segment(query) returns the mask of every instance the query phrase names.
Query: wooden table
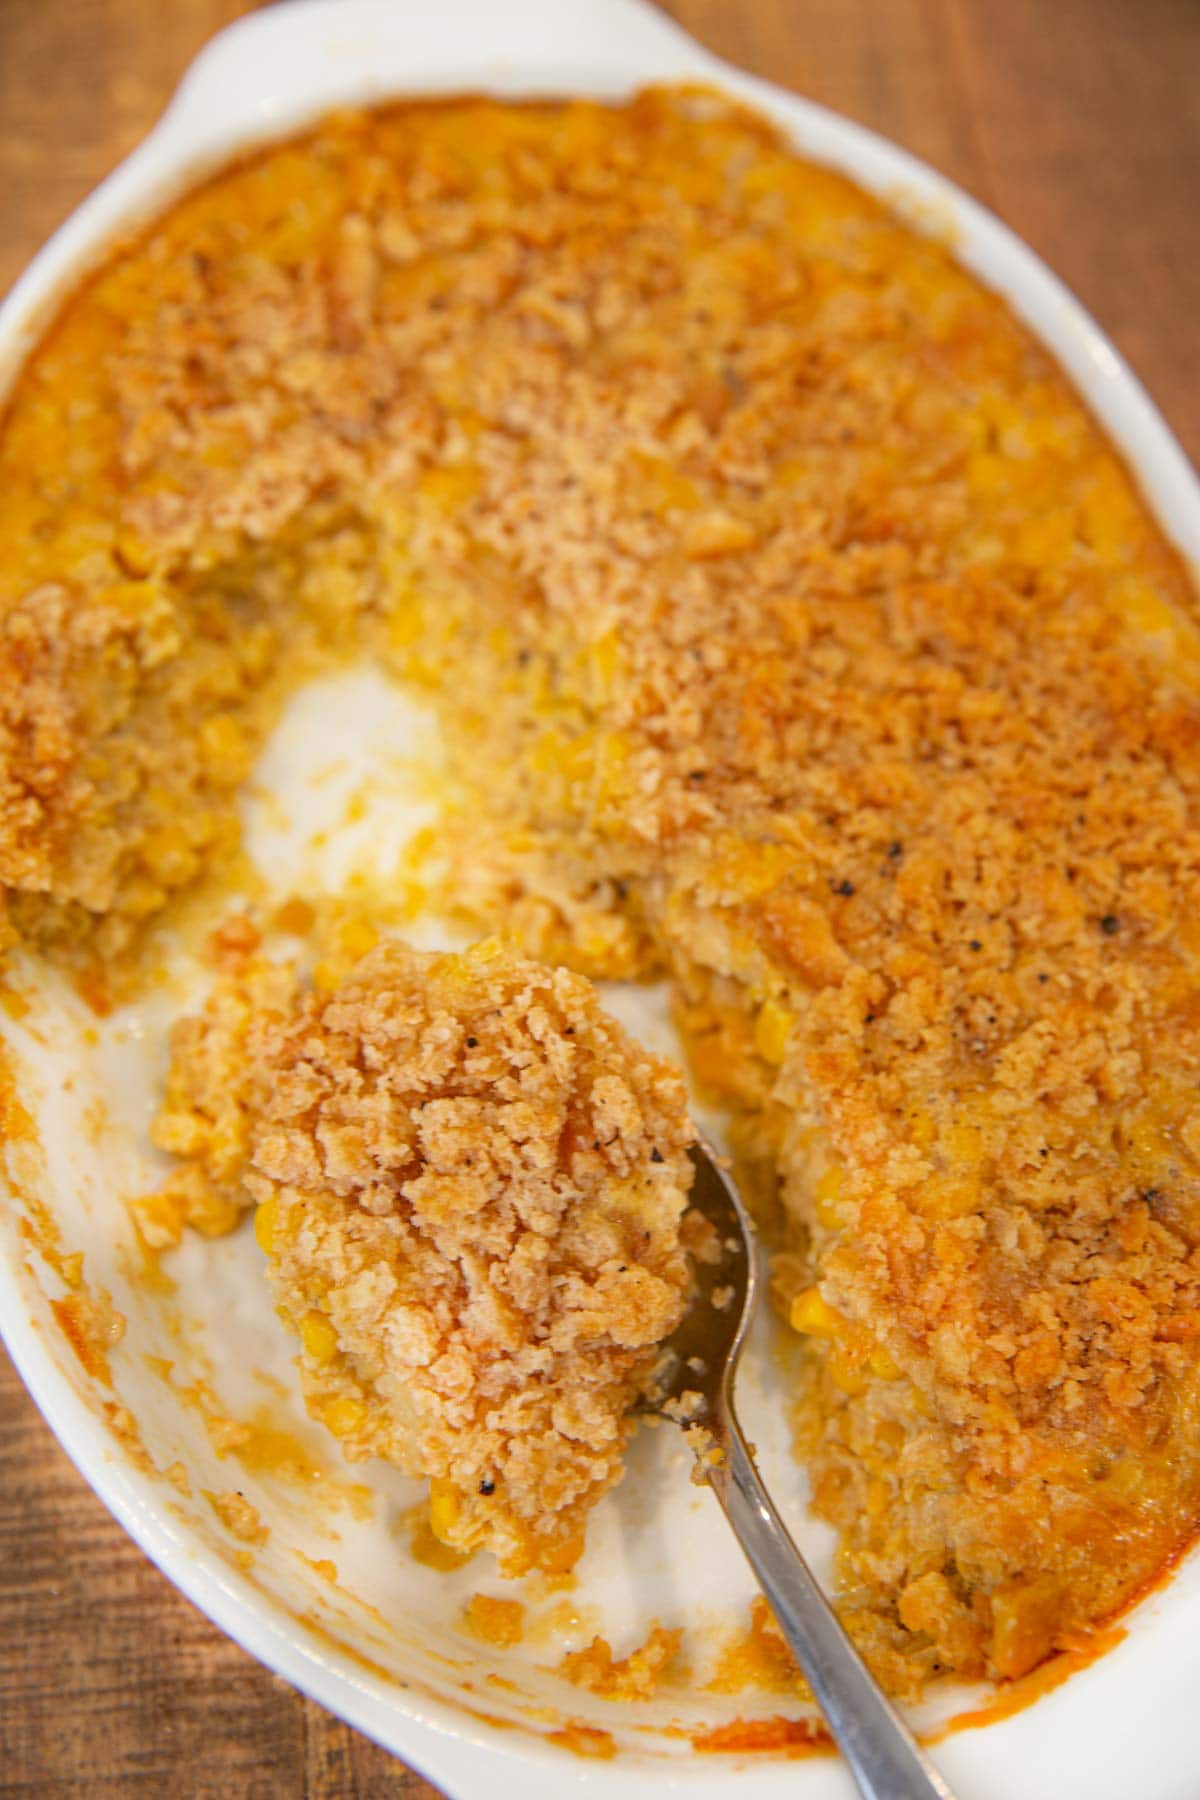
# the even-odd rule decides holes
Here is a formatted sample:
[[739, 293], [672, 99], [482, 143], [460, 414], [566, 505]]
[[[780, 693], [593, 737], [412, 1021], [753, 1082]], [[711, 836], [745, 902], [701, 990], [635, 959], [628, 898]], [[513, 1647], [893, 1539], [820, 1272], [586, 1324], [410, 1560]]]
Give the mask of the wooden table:
[[[674, 16], [720, 53], [873, 126], [925, 157], [994, 208], [1046, 257], [1100, 319], [1145, 381], [1194, 459], [1200, 459], [1200, 224], [1200, 113], [1194, 93], [1200, 62], [1200, 7], [1191, 0], [736, 0], [671, 0]], [[116, 1526], [60, 1453], [0, 1352], [0, 1796], [155, 1795], [183, 1800], [435, 1796], [428, 1784], [251, 1662], [171, 1588]], [[235, 0], [0, 0], [0, 290], [4, 290], [39, 242], [149, 126], [192, 53], [217, 28], [250, 7]]]

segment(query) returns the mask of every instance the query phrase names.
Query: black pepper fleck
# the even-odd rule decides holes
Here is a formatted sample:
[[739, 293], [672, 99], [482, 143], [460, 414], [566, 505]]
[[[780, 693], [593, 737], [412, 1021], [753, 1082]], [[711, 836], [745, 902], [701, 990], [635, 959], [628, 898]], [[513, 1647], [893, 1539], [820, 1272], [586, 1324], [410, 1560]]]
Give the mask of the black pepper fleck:
[[1100, 920], [1100, 926], [1105, 935], [1114, 936], [1120, 929], [1120, 919], [1114, 914], [1104, 914]]
[[982, 944], [980, 940], [974, 938], [969, 941], [969, 948], [976, 953], [982, 949]]
[[855, 891], [854, 885], [849, 879], [844, 879], [834, 885], [834, 891], [838, 894], [844, 897], [849, 897], [853, 895]]
[[652, 1163], [661, 1164], [664, 1160], [662, 1154], [657, 1147], [652, 1147], [650, 1155], [650, 1159]]
[[478, 1044], [478, 1039], [474, 1036], [468, 1036], [465, 1041], [468, 1048], [475, 1048]]
[[480, 1481], [478, 1491], [482, 1496], [491, 1496], [495, 1490], [495, 1483], [490, 1479], [485, 1479]]
[[903, 843], [899, 840], [894, 840], [889, 846], [887, 854], [892, 859], [896, 859], [903, 855]]

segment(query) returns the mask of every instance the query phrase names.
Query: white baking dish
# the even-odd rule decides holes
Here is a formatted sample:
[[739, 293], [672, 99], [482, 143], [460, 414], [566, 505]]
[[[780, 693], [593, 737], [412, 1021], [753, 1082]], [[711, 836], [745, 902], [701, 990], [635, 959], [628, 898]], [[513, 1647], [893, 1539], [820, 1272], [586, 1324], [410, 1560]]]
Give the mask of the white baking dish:
[[[301, 1506], [217, 1458], [198, 1414], [144, 1359], [163, 1352], [166, 1306], [128, 1277], [129, 1232], [117, 1196], [153, 1178], [144, 1133], [171, 996], [158, 996], [85, 1045], [80, 1009], [46, 976], [30, 973], [43, 1008], [7, 1031], [46, 1149], [39, 1194], [130, 1321], [113, 1365], [117, 1391], [160, 1467], [176, 1454], [195, 1471], [190, 1499], [147, 1470], [105, 1416], [105, 1400], [71, 1355], [48, 1307], [56, 1286], [19, 1235], [19, 1196], [0, 1215], [0, 1321], [11, 1353], [54, 1432], [98, 1494], [169, 1578], [256, 1657], [460, 1796], [588, 1794], [643, 1800], [666, 1791], [832, 1799], [850, 1789], [833, 1758], [787, 1762], [692, 1755], [660, 1731], [678, 1698], [631, 1720], [614, 1761], [581, 1761], [546, 1738], [554, 1720], [520, 1711], [529, 1698], [576, 1718], [611, 1725], [603, 1705], [554, 1686], [526, 1662], [515, 1699], [488, 1679], [505, 1665], [454, 1640], [451, 1611], [483, 1576], [416, 1577], [394, 1588], [386, 1533], [411, 1490], [385, 1473], [373, 1474], [374, 1520], [359, 1525], [343, 1505]], [[1038, 260], [997, 221], [917, 160], [860, 128], [717, 61], [641, 0], [299, 0], [252, 16], [221, 35], [197, 58], [160, 125], [47, 244], [0, 310], [0, 386], [11, 378], [63, 290], [123, 231], [237, 149], [284, 133], [332, 105], [413, 92], [624, 95], [645, 82], [698, 79], [723, 85], [777, 119], [801, 149], [947, 232], [962, 260], [1007, 297], [1064, 365], [1129, 461], [1163, 524], [1187, 558], [1200, 563], [1200, 485], [1151, 402], [1094, 323]], [[1188, 1658], [1200, 1621], [1200, 1560], [1193, 1558], [1133, 1616], [1120, 1646], [1012, 1719], [950, 1738], [936, 1754], [964, 1800], [1059, 1800], [1068, 1792], [1099, 1800], [1195, 1800], [1200, 1739]], [[639, 1453], [585, 1567], [585, 1591], [603, 1592], [626, 1621], [688, 1605], [731, 1607], [751, 1586], [709, 1500], [691, 1492], [664, 1434]], [[204, 1298], [196, 1341], [227, 1406], [252, 1363], [279, 1382], [273, 1406], [290, 1418], [288, 1350], [263, 1303], [245, 1248], [232, 1241], [182, 1250], [177, 1266], [183, 1299]], [[333, 803], [311, 776], [350, 718], [382, 757], [421, 722], [367, 675], [330, 683], [298, 704], [264, 770], [306, 827]], [[198, 1490], [207, 1466], [218, 1487], [250, 1485], [273, 1530], [270, 1544], [243, 1570]], [[754, 1427], [797, 1519], [797, 1480], [767, 1397]], [[317, 1556], [337, 1518], [344, 1592], [329, 1588], [296, 1554], [304, 1543]], [[630, 1001], [643, 1033], [664, 1031], [652, 1002]], [[399, 796], [382, 836], [416, 821]], [[99, 1094], [110, 1116], [100, 1129], [86, 1113]], [[249, 817], [251, 833], [270, 834], [266, 817]], [[821, 1554], [821, 1532], [806, 1526], [805, 1541]]]

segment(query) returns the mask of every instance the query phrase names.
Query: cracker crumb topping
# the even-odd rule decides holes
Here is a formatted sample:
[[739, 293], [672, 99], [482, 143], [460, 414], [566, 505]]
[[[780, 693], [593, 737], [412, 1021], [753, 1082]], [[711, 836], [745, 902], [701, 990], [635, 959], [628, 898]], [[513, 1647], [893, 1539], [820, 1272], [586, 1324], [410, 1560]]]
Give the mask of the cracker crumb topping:
[[257, 1202], [255, 1228], [280, 1313], [299, 1338], [305, 1402], [354, 1459], [377, 1455], [430, 1482], [430, 1520], [435, 1536], [456, 1550], [492, 1549], [507, 1573], [570, 1567], [582, 1550], [586, 1511], [620, 1476], [632, 1405], [649, 1382], [659, 1347], [682, 1317], [689, 1272], [679, 1233], [691, 1176], [689, 1123], [680, 1075], [640, 1049], [606, 1013], [584, 977], [539, 966], [492, 940], [462, 955], [427, 956], [389, 941], [365, 957], [329, 995], [306, 989], [293, 970], [260, 959], [220, 978], [204, 1012], [177, 1027], [171, 1098], [158, 1130], [230, 1204]]

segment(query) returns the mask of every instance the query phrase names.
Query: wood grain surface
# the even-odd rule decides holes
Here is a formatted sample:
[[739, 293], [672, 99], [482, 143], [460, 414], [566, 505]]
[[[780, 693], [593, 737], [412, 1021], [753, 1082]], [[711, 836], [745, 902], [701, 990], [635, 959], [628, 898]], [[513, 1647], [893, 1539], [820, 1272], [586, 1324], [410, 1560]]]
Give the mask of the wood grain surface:
[[[1200, 211], [1200, 4], [1195, 0], [701, 0], [673, 0], [668, 10], [718, 53], [879, 129], [929, 160], [999, 212], [1071, 285], [1132, 362], [1194, 459], [1200, 458]], [[180, 1597], [123, 1535], [60, 1452], [0, 1351], [0, 1795], [45, 1800], [67, 1795], [330, 1800], [430, 1800], [437, 1790], [258, 1667]], [[0, 0], [0, 291], [4, 291], [38, 244], [152, 123], [186, 63], [208, 35], [249, 7], [241, 0]]]

